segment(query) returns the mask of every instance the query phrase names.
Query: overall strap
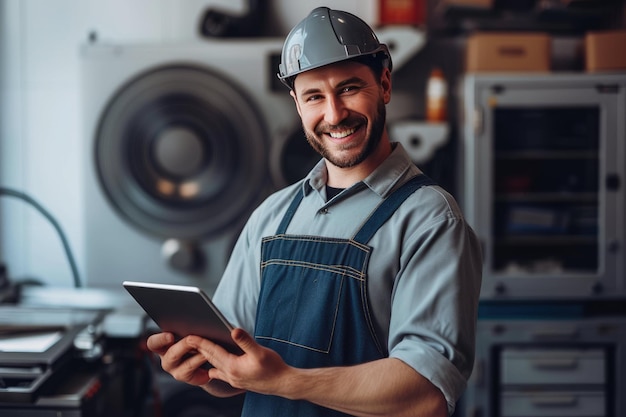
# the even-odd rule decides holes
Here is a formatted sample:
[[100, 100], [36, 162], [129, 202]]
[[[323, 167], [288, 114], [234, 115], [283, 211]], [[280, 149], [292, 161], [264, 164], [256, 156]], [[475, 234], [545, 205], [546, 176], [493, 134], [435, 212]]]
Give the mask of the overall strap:
[[276, 235], [280, 235], [286, 233], [287, 228], [291, 221], [300, 203], [304, 196], [302, 187], [300, 187], [297, 194], [292, 201], [285, 214], [277, 230]]
[[424, 174], [420, 174], [412, 178], [395, 191], [383, 201], [357, 233], [353, 239], [359, 243], [366, 244], [383, 224], [389, 219], [400, 205], [414, 192], [423, 186], [432, 185], [436, 184], [433, 180]]

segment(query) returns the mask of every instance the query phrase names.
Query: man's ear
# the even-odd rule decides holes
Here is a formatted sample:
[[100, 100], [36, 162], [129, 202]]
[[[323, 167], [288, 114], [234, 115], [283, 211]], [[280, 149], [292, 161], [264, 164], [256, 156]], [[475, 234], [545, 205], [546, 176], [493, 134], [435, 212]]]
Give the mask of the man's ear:
[[292, 88], [292, 90], [290, 90], [290, 94], [294, 101], [296, 106], [297, 111], [301, 118], [302, 115], [299, 103], [295, 92]]

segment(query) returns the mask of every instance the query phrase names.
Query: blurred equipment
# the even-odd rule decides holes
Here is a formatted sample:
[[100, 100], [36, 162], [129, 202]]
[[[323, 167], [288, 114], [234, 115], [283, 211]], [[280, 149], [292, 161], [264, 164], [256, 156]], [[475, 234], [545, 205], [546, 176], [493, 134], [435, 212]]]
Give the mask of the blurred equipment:
[[[570, 417], [581, 416], [598, 417], [623, 416], [626, 411], [626, 399], [623, 395], [626, 375], [626, 318], [596, 316], [570, 305], [530, 304], [518, 310], [533, 317], [512, 317], [508, 319], [481, 319], [478, 324], [476, 367], [464, 398], [467, 415], [522, 417], [530, 416], [545, 417]], [[573, 311], [588, 317], [571, 317]]]
[[8, 269], [4, 263], [0, 263], [0, 304], [9, 302], [13, 302], [17, 299], [18, 293], [17, 288], [10, 280], [8, 274]]
[[427, 0], [415, 0], [411, 1], [403, 0], [379, 0], [379, 25], [423, 25], [426, 23], [427, 7]]
[[107, 339], [104, 324], [106, 312], [99, 310], [43, 308], [1, 305], [0, 310], [0, 404], [0, 414], [5, 417], [60, 415], [69, 415], [80, 417], [131, 416], [141, 412], [147, 384], [142, 382], [140, 374], [146, 372], [137, 361], [136, 353], [127, 341], [133, 339], [137, 348], [137, 333], [130, 339], [124, 339], [124, 349], [119, 348], [120, 340]]
[[275, 77], [282, 44], [280, 39], [256, 39], [244, 41], [210, 41], [187, 44], [153, 45], [87, 45], [83, 50], [84, 109], [86, 132], [86, 160], [84, 189], [86, 202], [86, 281], [88, 286], [119, 286], [123, 280], [143, 280], [201, 286], [211, 295], [219, 279], [239, 231], [252, 210], [269, 193], [305, 175], [319, 157], [308, 147], [298, 147], [298, 165], [289, 164], [292, 141], [306, 143], [292, 98]]
[[429, 16], [429, 30], [457, 33], [461, 30], [469, 33], [477, 30], [488, 31], [543, 31], [553, 34], [582, 34], [589, 30], [598, 30], [620, 27], [623, 14], [623, 0], [439, 0], [434, 3]]
[[[211, 396], [199, 388], [177, 381], [162, 370], [159, 359], [146, 349], [146, 337], [158, 331], [158, 327], [121, 286], [116, 289], [90, 288], [67, 288], [36, 286], [26, 286], [21, 294], [19, 307], [10, 306], [12, 314], [4, 316], [0, 307], [0, 329], [3, 322], [9, 322], [14, 329], [15, 324], [46, 319], [48, 324], [57, 322], [61, 319], [68, 320], [68, 312], [72, 312], [72, 325], [83, 322], [83, 318], [95, 315], [98, 319], [75, 337], [65, 339], [74, 343], [70, 353], [83, 361], [88, 357], [91, 368], [106, 370], [106, 375], [114, 375], [118, 372], [122, 372], [121, 378], [117, 378], [114, 385], [118, 398], [107, 397], [111, 404], [99, 404], [97, 411], [92, 408], [84, 414], [67, 414], [71, 409], [55, 410], [62, 414], [34, 414], [34, 407], [29, 408], [30, 413], [18, 415], [33, 417], [55, 415], [69, 415], [77, 417], [193, 417], [197, 416], [232, 417], [240, 415], [242, 397], [222, 399]], [[63, 390], [54, 392], [67, 392], [68, 388], [62, 387], [69, 385], [79, 392], [85, 391], [87, 387], [105, 387], [104, 383], [90, 384], [90, 374], [84, 375], [83, 366], [72, 365], [72, 369], [65, 369], [64, 378], [69, 382], [61, 386]], [[64, 395], [65, 403], [71, 405], [81, 400], [86, 404], [90, 402], [76, 393], [70, 392]], [[121, 397], [124, 403], [122, 407], [113, 402]], [[47, 317], [33, 312], [51, 313]], [[94, 388], [86, 392], [100, 392]], [[46, 396], [46, 405], [51, 402]], [[0, 415], [4, 416], [3, 411], [0, 407]], [[92, 352], [89, 356], [82, 352]]]
[[625, 127], [623, 111], [626, 100], [626, 76], [622, 74], [580, 74], [549, 75], [491, 74], [469, 75], [464, 79], [464, 132], [463, 149], [464, 213], [483, 241], [484, 267], [482, 298], [506, 300], [523, 298], [564, 299], [607, 299], [626, 296], [624, 253], [624, 149], [623, 142]]
[[207, 9], [202, 18], [200, 28], [201, 35], [207, 37], [249, 37], [261, 35], [266, 11], [266, 0], [248, 0], [247, 12], [242, 15], [234, 15], [217, 9], [211, 8]]
[[467, 74], [462, 83], [463, 103], [462, 177], [465, 195], [460, 199], [467, 219], [482, 241], [484, 262], [476, 350], [476, 365], [465, 395], [466, 415], [497, 417], [614, 417], [626, 415], [626, 313], [624, 185], [626, 151], [624, 147], [626, 91], [626, 74], [597, 74], [575, 73], [527, 74], [509, 73]]
[[440, 68], [433, 68], [427, 81], [426, 94], [426, 120], [430, 122], [445, 122], [447, 119], [447, 101], [448, 89], [447, 82]]
[[449, 125], [442, 123], [426, 123], [419, 121], [407, 120], [396, 121], [389, 124], [389, 134], [392, 141], [401, 143], [415, 164], [421, 167], [432, 159], [435, 155], [438, 149], [445, 145], [448, 141]]
[[[5, 187], [0, 187], [0, 196], [8, 196], [17, 198], [27, 203], [37, 210], [53, 227], [57, 233], [61, 241], [63, 248], [71, 269], [75, 287], [81, 287], [82, 285], [74, 257], [71, 248], [64, 232], [60, 225], [53, 215], [34, 199], [28, 195], [20, 191]], [[4, 276], [6, 272], [4, 265], [0, 274], [0, 292], [3, 288], [3, 281], [2, 276]], [[0, 297], [0, 302], [2, 302], [2, 297]]]
[[386, 44], [390, 51], [393, 61], [393, 67], [394, 71], [398, 71], [402, 67], [418, 53], [424, 46], [427, 40], [426, 35], [424, 31], [414, 27], [406, 25], [390, 25], [376, 29], [375, 32], [380, 42]]

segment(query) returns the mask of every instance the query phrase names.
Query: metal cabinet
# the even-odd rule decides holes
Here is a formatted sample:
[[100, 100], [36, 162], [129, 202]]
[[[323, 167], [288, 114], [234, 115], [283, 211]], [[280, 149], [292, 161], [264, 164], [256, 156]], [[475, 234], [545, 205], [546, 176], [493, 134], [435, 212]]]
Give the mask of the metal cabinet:
[[461, 144], [462, 184], [460, 198], [466, 216], [481, 238], [484, 251], [483, 299], [613, 297], [626, 295], [624, 259], [624, 167], [626, 160], [626, 74], [590, 75], [586, 74], [530, 75], [473, 74], [465, 77], [462, 84], [463, 139]]
[[607, 367], [610, 362], [607, 348], [579, 346], [554, 347], [544, 346], [504, 346], [499, 353], [499, 363], [500, 367], [499, 380], [501, 391], [501, 413], [503, 417], [522, 417], [531, 415], [536, 417], [589, 416], [601, 417], [606, 416], [606, 400]]
[[553, 320], [497, 319], [480, 320], [478, 324], [477, 352], [475, 368], [458, 415], [465, 417], [617, 417], [626, 415], [626, 399], [623, 395], [626, 376], [626, 318], [579, 318]]

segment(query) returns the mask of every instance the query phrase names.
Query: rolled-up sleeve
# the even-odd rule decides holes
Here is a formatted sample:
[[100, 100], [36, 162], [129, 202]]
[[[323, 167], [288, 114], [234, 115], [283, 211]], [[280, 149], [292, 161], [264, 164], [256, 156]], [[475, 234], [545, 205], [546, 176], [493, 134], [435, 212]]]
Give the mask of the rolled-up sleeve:
[[482, 258], [477, 237], [456, 209], [441, 215], [436, 216], [423, 223], [407, 240], [408, 244], [404, 251], [401, 268], [393, 289], [389, 333], [389, 348], [390, 356], [401, 360], [410, 366], [440, 389], [446, 398], [450, 415], [454, 410], [456, 403], [464, 391], [474, 363], [475, 338], [478, 302], [482, 272]]

